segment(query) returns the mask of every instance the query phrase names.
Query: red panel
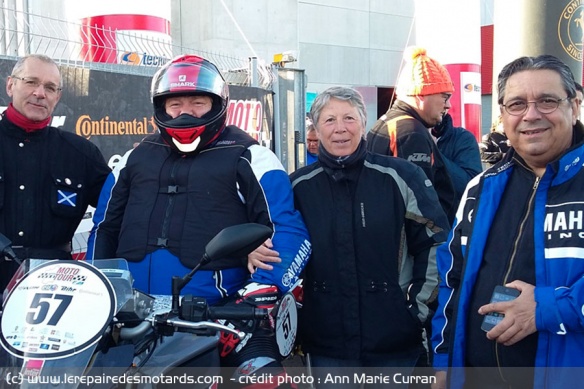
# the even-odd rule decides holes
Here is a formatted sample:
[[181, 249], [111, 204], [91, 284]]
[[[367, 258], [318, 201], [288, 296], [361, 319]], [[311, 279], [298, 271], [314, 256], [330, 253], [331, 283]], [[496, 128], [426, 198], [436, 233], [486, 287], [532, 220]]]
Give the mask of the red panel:
[[117, 63], [116, 52], [116, 30], [142, 30], [159, 32], [170, 35], [170, 22], [166, 19], [157, 16], [141, 15], [114, 14], [89, 17], [81, 19], [81, 36], [83, 44], [81, 51], [84, 60], [96, 62], [113, 63]]
[[481, 76], [481, 93], [484, 95], [488, 95], [492, 94], [493, 80], [493, 61], [494, 39], [494, 25], [481, 26], [481, 52], [482, 60], [481, 67], [482, 71]]
[[465, 104], [464, 110], [465, 114], [466, 125], [464, 127], [474, 135], [477, 142], [481, 140], [481, 122], [482, 106], [478, 104]]
[[170, 35], [170, 22], [166, 19], [160, 17], [147, 15], [114, 14], [115, 15], [102, 15], [85, 18], [81, 21], [83, 25], [102, 27], [114, 30], [143, 30], [160, 32], [165, 34]]
[[454, 126], [464, 127], [472, 133], [477, 139], [481, 132], [481, 104], [476, 104], [466, 103], [462, 108], [462, 94], [467, 92], [462, 91], [466, 87], [473, 87], [473, 85], [461, 85], [461, 73], [465, 72], [476, 73], [481, 73], [481, 67], [477, 64], [444, 64], [450, 75], [454, 85], [455, 91], [451, 99], [451, 108], [449, 112], [452, 117]]

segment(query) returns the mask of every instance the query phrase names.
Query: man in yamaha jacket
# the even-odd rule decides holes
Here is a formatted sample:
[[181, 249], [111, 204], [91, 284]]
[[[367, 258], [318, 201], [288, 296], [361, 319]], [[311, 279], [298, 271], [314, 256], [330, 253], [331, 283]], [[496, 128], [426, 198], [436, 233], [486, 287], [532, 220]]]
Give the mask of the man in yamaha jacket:
[[[433, 323], [434, 366], [438, 371], [436, 388], [568, 388], [580, 386], [584, 363], [584, 251], [583, 230], [584, 198], [584, 128], [577, 118], [574, 79], [569, 67], [553, 56], [543, 55], [536, 57], [522, 57], [506, 65], [499, 75], [499, 103], [505, 130], [512, 147], [502, 161], [470, 181], [457, 213], [455, 224], [447, 242], [438, 249], [438, 266], [441, 277], [438, 308]], [[516, 290], [520, 296], [511, 301], [490, 303], [491, 295], [498, 284]], [[485, 315], [496, 312], [505, 317], [491, 329], [481, 329]]]
[[[286, 292], [294, 285], [308, 258], [311, 250], [305, 225], [299, 213], [294, 209], [291, 185], [282, 165], [270, 150], [261, 146], [241, 129], [226, 125], [229, 97], [227, 84], [214, 64], [197, 56], [186, 55], [174, 59], [158, 71], [152, 81], [152, 99], [154, 106], [154, 117], [160, 132], [145, 139], [134, 149], [128, 152], [106, 183], [95, 216], [88, 252], [90, 258], [122, 257], [127, 259], [137, 288], [151, 294], [170, 294], [171, 277], [187, 274], [201, 259], [206, 244], [225, 227], [250, 222], [265, 224], [274, 230], [272, 238], [254, 252], [255, 256], [279, 256], [278, 262], [272, 262], [273, 270], [258, 269], [250, 276], [247, 267], [247, 258], [224, 258], [203, 266], [183, 289], [183, 293], [206, 298], [210, 304], [233, 302], [272, 306], [280, 294]], [[251, 374], [265, 366], [278, 366], [280, 358], [273, 333], [260, 328], [241, 345], [235, 339], [223, 338], [220, 350], [224, 365], [238, 368], [236, 374]]]

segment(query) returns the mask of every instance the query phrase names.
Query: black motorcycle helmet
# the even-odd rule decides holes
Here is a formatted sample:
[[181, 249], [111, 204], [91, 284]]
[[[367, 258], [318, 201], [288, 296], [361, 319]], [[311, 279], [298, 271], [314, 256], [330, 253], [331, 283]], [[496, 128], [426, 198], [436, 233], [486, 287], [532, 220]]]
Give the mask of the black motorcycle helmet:
[[[151, 97], [154, 108], [154, 120], [162, 136], [168, 144], [180, 153], [189, 154], [196, 153], [217, 138], [226, 125], [229, 96], [228, 86], [217, 67], [206, 59], [193, 55], [182, 55], [169, 62], [156, 72], [152, 80], [151, 89]], [[167, 114], [164, 105], [168, 97], [188, 96], [191, 95], [202, 95], [211, 97], [213, 102], [211, 110], [199, 119], [186, 113], [174, 118]]]

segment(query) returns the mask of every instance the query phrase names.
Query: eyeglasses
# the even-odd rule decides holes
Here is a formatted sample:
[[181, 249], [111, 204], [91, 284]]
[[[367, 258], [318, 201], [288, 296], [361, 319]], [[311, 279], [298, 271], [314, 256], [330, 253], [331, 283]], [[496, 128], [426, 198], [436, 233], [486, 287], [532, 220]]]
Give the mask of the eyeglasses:
[[315, 144], [319, 142], [318, 140], [307, 140], [306, 142], [309, 144]]
[[53, 83], [48, 83], [42, 84], [38, 79], [25, 77], [20, 77], [13, 75], [10, 77], [12, 78], [23, 81], [25, 86], [31, 89], [35, 89], [42, 85], [47, 94], [55, 94], [61, 91], [62, 88]]
[[506, 104], [501, 104], [510, 115], [518, 116], [524, 114], [528, 109], [529, 103], [534, 103], [537, 111], [543, 114], [549, 114], [555, 111], [559, 106], [560, 102], [565, 101], [569, 99], [569, 97], [564, 98], [560, 99], [549, 97], [544, 97], [534, 101], [528, 101], [518, 100], [512, 101]]

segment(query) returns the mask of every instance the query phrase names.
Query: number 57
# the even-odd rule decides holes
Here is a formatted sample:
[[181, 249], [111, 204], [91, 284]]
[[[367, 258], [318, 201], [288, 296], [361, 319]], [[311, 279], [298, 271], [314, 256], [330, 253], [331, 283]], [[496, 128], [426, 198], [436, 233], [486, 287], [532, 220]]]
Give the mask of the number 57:
[[30, 310], [26, 316], [26, 322], [29, 324], [40, 324], [46, 320], [52, 302], [54, 304], [56, 300], [60, 300], [56, 309], [52, 316], [48, 320], [47, 325], [51, 325], [53, 326], [57, 324], [69, 305], [73, 297], [69, 295], [42, 293], [36, 293], [30, 305]]

